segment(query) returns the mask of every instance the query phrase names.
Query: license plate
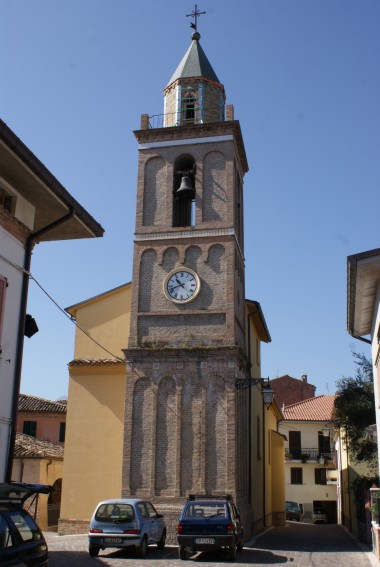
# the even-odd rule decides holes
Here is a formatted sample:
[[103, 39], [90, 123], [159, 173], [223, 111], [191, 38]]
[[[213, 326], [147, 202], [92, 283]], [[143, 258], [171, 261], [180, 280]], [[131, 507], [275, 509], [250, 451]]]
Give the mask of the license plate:
[[110, 537], [112, 538], [104, 538], [104, 543], [117, 544], [121, 544], [123, 542], [122, 538], [114, 538]]
[[215, 542], [215, 538], [195, 538], [194, 542], [197, 544], [214, 544]]

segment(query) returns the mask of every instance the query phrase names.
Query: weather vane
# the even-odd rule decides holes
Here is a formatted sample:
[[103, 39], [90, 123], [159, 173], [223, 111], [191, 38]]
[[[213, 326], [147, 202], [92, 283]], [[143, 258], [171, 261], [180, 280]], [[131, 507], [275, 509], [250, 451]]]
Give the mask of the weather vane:
[[196, 5], [195, 3], [195, 8], [193, 12], [191, 13], [186, 15], [186, 17], [189, 17], [194, 18], [194, 23], [192, 22], [191, 21], [190, 25], [195, 31], [197, 31], [197, 18], [201, 15], [206, 14], [206, 12], [204, 11], [202, 12], [198, 11], [197, 3]]

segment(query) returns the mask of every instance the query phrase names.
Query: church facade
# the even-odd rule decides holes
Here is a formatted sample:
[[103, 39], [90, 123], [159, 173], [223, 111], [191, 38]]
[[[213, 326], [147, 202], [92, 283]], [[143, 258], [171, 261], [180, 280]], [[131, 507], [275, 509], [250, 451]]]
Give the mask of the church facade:
[[[273, 479], [266, 480], [265, 464], [270, 458], [262, 460], [259, 448], [276, 447], [277, 455], [281, 453], [282, 441], [276, 433], [277, 410], [265, 411], [260, 382], [251, 388], [237, 387], [248, 382], [250, 376], [260, 376], [260, 343], [271, 340], [259, 303], [245, 300], [243, 209], [243, 179], [248, 167], [239, 121], [234, 120], [233, 106], [226, 106], [224, 89], [200, 45], [200, 34], [195, 31], [189, 48], [165, 89], [165, 114], [157, 126], [145, 114], [141, 118], [141, 129], [134, 132], [139, 148], [136, 223], [132, 282], [67, 309], [87, 332], [116, 356], [107, 359], [99, 346], [77, 332], [75, 358], [71, 363], [60, 531], [64, 533], [78, 530], [87, 521], [99, 500], [116, 496], [149, 498], [166, 517], [169, 540], [174, 541], [179, 512], [188, 493], [217, 495], [232, 494], [240, 511], [247, 539], [255, 528], [272, 521], [272, 508], [281, 516], [282, 491], [277, 487], [275, 501], [267, 497], [256, 497], [258, 474], [270, 492]], [[257, 468], [256, 484], [251, 481]]]

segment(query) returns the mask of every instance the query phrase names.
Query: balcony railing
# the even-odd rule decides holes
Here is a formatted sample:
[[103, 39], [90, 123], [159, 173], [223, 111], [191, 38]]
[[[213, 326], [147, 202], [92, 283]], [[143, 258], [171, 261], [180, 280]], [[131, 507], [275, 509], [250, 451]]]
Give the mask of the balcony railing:
[[191, 113], [185, 109], [181, 111], [170, 113], [155, 115], [149, 117], [149, 128], [152, 129], [160, 128], [169, 126], [178, 126], [199, 124], [215, 122], [223, 122], [225, 119], [223, 106], [216, 106], [211, 108], [201, 108], [195, 107]]
[[301, 448], [297, 449], [285, 448], [285, 460], [290, 461], [294, 461], [309, 462], [307, 461], [318, 462], [320, 465], [323, 458], [323, 464], [329, 465], [336, 465], [336, 451], [325, 451], [321, 452], [319, 448]]

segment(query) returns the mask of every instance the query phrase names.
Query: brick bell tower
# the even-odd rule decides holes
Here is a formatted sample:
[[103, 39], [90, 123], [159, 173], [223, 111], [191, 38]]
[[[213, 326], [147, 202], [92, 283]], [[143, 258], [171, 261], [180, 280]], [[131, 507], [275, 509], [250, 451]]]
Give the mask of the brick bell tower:
[[200, 35], [193, 24], [195, 31], [189, 48], [164, 91], [164, 115], [159, 117], [142, 116], [141, 129], [134, 132], [139, 145], [136, 225], [135, 233], [130, 334], [126, 351], [127, 370], [123, 468], [123, 496], [149, 497], [166, 516], [169, 540], [174, 542], [179, 512], [188, 493], [232, 494], [240, 509], [245, 527], [245, 536], [249, 538], [250, 512], [248, 496], [248, 395], [235, 387], [235, 380], [246, 377], [243, 211], [243, 177], [248, 167], [240, 126], [233, 116], [233, 107], [225, 104], [225, 91], [200, 45]]

